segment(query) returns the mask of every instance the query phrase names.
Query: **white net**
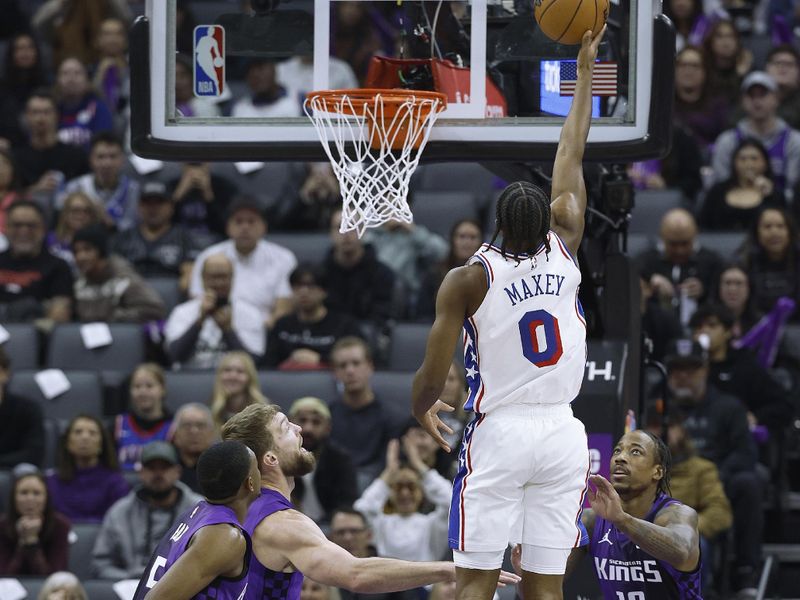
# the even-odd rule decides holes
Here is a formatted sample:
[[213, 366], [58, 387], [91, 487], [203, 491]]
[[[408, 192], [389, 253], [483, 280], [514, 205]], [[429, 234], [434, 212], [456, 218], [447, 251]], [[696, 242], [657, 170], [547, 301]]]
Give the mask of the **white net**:
[[388, 90], [372, 92], [363, 90], [341, 90], [336, 92], [311, 92], [308, 96], [303, 108], [315, 127], [338, 180], [343, 201], [343, 208], [340, 232], [356, 231], [360, 238], [369, 227], [376, 227], [390, 220], [399, 220], [411, 224], [413, 217], [407, 202], [409, 180], [416, 168], [438, 114], [446, 105], [446, 96], [437, 93]]

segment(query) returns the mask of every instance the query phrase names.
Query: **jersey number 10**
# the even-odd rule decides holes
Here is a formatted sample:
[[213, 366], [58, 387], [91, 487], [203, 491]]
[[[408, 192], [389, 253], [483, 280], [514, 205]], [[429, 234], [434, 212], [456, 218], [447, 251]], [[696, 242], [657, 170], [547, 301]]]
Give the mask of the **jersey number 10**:
[[557, 318], [548, 312], [542, 309], [528, 312], [518, 321], [523, 353], [526, 358], [537, 367], [545, 367], [555, 365], [563, 354], [561, 337]]

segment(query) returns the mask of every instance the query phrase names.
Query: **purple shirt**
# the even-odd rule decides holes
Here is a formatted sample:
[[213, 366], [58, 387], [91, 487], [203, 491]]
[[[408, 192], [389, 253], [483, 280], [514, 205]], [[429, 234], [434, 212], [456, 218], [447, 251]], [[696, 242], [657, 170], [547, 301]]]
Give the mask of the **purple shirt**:
[[[296, 571], [290, 573], [273, 571], [261, 564], [253, 552], [250, 565], [248, 589], [246, 599], [251, 600], [267, 599], [272, 600], [299, 600], [303, 577], [302, 572]], [[261, 521], [272, 514], [283, 510], [294, 509], [293, 505], [279, 492], [270, 489], [262, 488], [260, 497], [250, 506], [244, 525], [245, 530], [250, 536], [254, 536], [254, 531]]]
[[[641, 549], [611, 523], [597, 516], [591, 539], [589, 549], [605, 600], [616, 600], [620, 598], [631, 600], [702, 600], [700, 578], [700, 561], [692, 572], [682, 572], [663, 561], [656, 559]], [[644, 520], [651, 523], [662, 509], [673, 504], [680, 504], [677, 500], [659, 493]]]
[[[145, 596], [164, 574], [185, 552], [194, 534], [206, 525], [227, 524], [242, 529], [233, 510], [226, 506], [213, 504], [203, 500], [182, 515], [159, 543], [141, 579], [132, 600], [143, 600]], [[242, 600], [248, 588], [248, 569], [251, 562], [252, 547], [250, 537], [245, 533], [247, 547], [243, 560], [244, 568], [240, 576], [234, 578], [218, 577], [192, 598], [195, 600]]]
[[119, 472], [101, 465], [84, 469], [76, 469], [73, 479], [68, 481], [60, 479], [57, 473], [52, 473], [47, 476], [47, 488], [55, 509], [69, 518], [71, 522], [88, 523], [100, 523], [106, 512], [116, 501], [124, 496], [129, 492], [130, 488], [127, 482]]

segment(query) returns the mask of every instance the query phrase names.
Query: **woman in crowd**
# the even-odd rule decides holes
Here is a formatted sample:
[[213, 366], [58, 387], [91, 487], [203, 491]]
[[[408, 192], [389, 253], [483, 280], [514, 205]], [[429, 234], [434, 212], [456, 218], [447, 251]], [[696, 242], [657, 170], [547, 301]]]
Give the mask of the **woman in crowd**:
[[721, 19], [712, 24], [703, 43], [707, 60], [707, 70], [709, 77], [709, 84], [712, 94], [737, 100], [740, 96], [740, 87], [742, 79], [751, 69], [753, 62], [753, 54], [742, 44], [740, 36], [732, 21]]
[[6, 228], [6, 214], [9, 207], [15, 200], [19, 198], [15, 164], [10, 153], [0, 148], [0, 234], [5, 234]]
[[260, 403], [268, 404], [269, 400], [261, 392], [254, 362], [250, 355], [242, 351], [235, 351], [227, 354], [223, 357], [217, 369], [211, 402], [211, 409], [216, 429], [218, 433], [226, 421], [232, 416], [238, 413], [251, 404]]
[[69, 521], [54, 510], [44, 477], [36, 468], [29, 465], [19, 465], [15, 471], [15, 478], [8, 503], [8, 512], [0, 517], [0, 576], [43, 576], [66, 569], [68, 558], [68, 537], [70, 529]]
[[[755, 220], [748, 239], [744, 245], [741, 258], [744, 268], [748, 275], [753, 303], [757, 310], [763, 313], [770, 312], [778, 298], [786, 296], [796, 301], [800, 300], [800, 271], [798, 247], [798, 232], [794, 219], [785, 209], [773, 208], [765, 208]], [[792, 319], [798, 319], [798, 311], [794, 312]]]
[[782, 207], [785, 203], [781, 191], [775, 188], [769, 157], [765, 148], [757, 139], [745, 138], [739, 144], [732, 156], [731, 177], [726, 181], [717, 183], [708, 191], [698, 220], [702, 229], [731, 231], [736, 230], [746, 230], [765, 207]]
[[66, 571], [60, 571], [52, 574], [45, 581], [38, 595], [38, 600], [90, 600], [78, 577], [71, 573]]
[[128, 493], [129, 486], [119, 470], [115, 450], [110, 436], [96, 417], [82, 414], [73, 418], [61, 438], [58, 450], [56, 471], [47, 476], [48, 491], [53, 499], [54, 508], [74, 522], [85, 522], [100, 523], [106, 512], [114, 502]]
[[736, 318], [732, 330], [734, 339], [740, 338], [757, 323], [760, 317], [759, 312], [755, 309], [750, 291], [750, 286], [747, 274], [740, 265], [730, 265], [721, 272], [717, 287], [717, 296], [716, 300], [727, 307]]
[[47, 86], [49, 82], [42, 61], [42, 57], [38, 43], [32, 34], [27, 32], [15, 34], [9, 41], [5, 56], [3, 86], [5, 91], [13, 96], [18, 111], [22, 110], [29, 96], [34, 90]]
[[[127, 54], [128, 46], [127, 26], [125, 22], [117, 18], [108, 18], [101, 22], [97, 37], [97, 47], [99, 55], [99, 59], [94, 69], [92, 82], [95, 89], [99, 91], [106, 104], [114, 115], [121, 115], [127, 107], [129, 94], [129, 71]], [[123, 122], [117, 119], [118, 126]]]
[[136, 368], [131, 377], [129, 390], [130, 394], [130, 411], [116, 416], [114, 437], [118, 451], [118, 458], [121, 468], [125, 470], [133, 470], [137, 468], [143, 446], [152, 441], [170, 441], [172, 433], [172, 416], [165, 407], [166, 383], [163, 369], [155, 363], [143, 363]]
[[84, 193], [79, 190], [68, 195], [60, 212], [55, 229], [47, 234], [45, 244], [50, 252], [68, 262], [73, 269], [77, 273], [72, 247], [73, 236], [79, 230], [89, 225], [100, 222], [100, 215], [96, 204]]

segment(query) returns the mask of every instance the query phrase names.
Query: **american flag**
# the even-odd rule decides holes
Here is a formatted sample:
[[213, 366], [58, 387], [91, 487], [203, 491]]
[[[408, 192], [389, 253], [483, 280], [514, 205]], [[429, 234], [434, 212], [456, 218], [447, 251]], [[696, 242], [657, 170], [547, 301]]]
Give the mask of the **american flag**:
[[[596, 62], [593, 69], [592, 86], [592, 96], [614, 96], [618, 94], [617, 83], [617, 62]], [[560, 83], [559, 90], [560, 96], [574, 96], [577, 77], [577, 63], [574, 61], [560, 61]]]

